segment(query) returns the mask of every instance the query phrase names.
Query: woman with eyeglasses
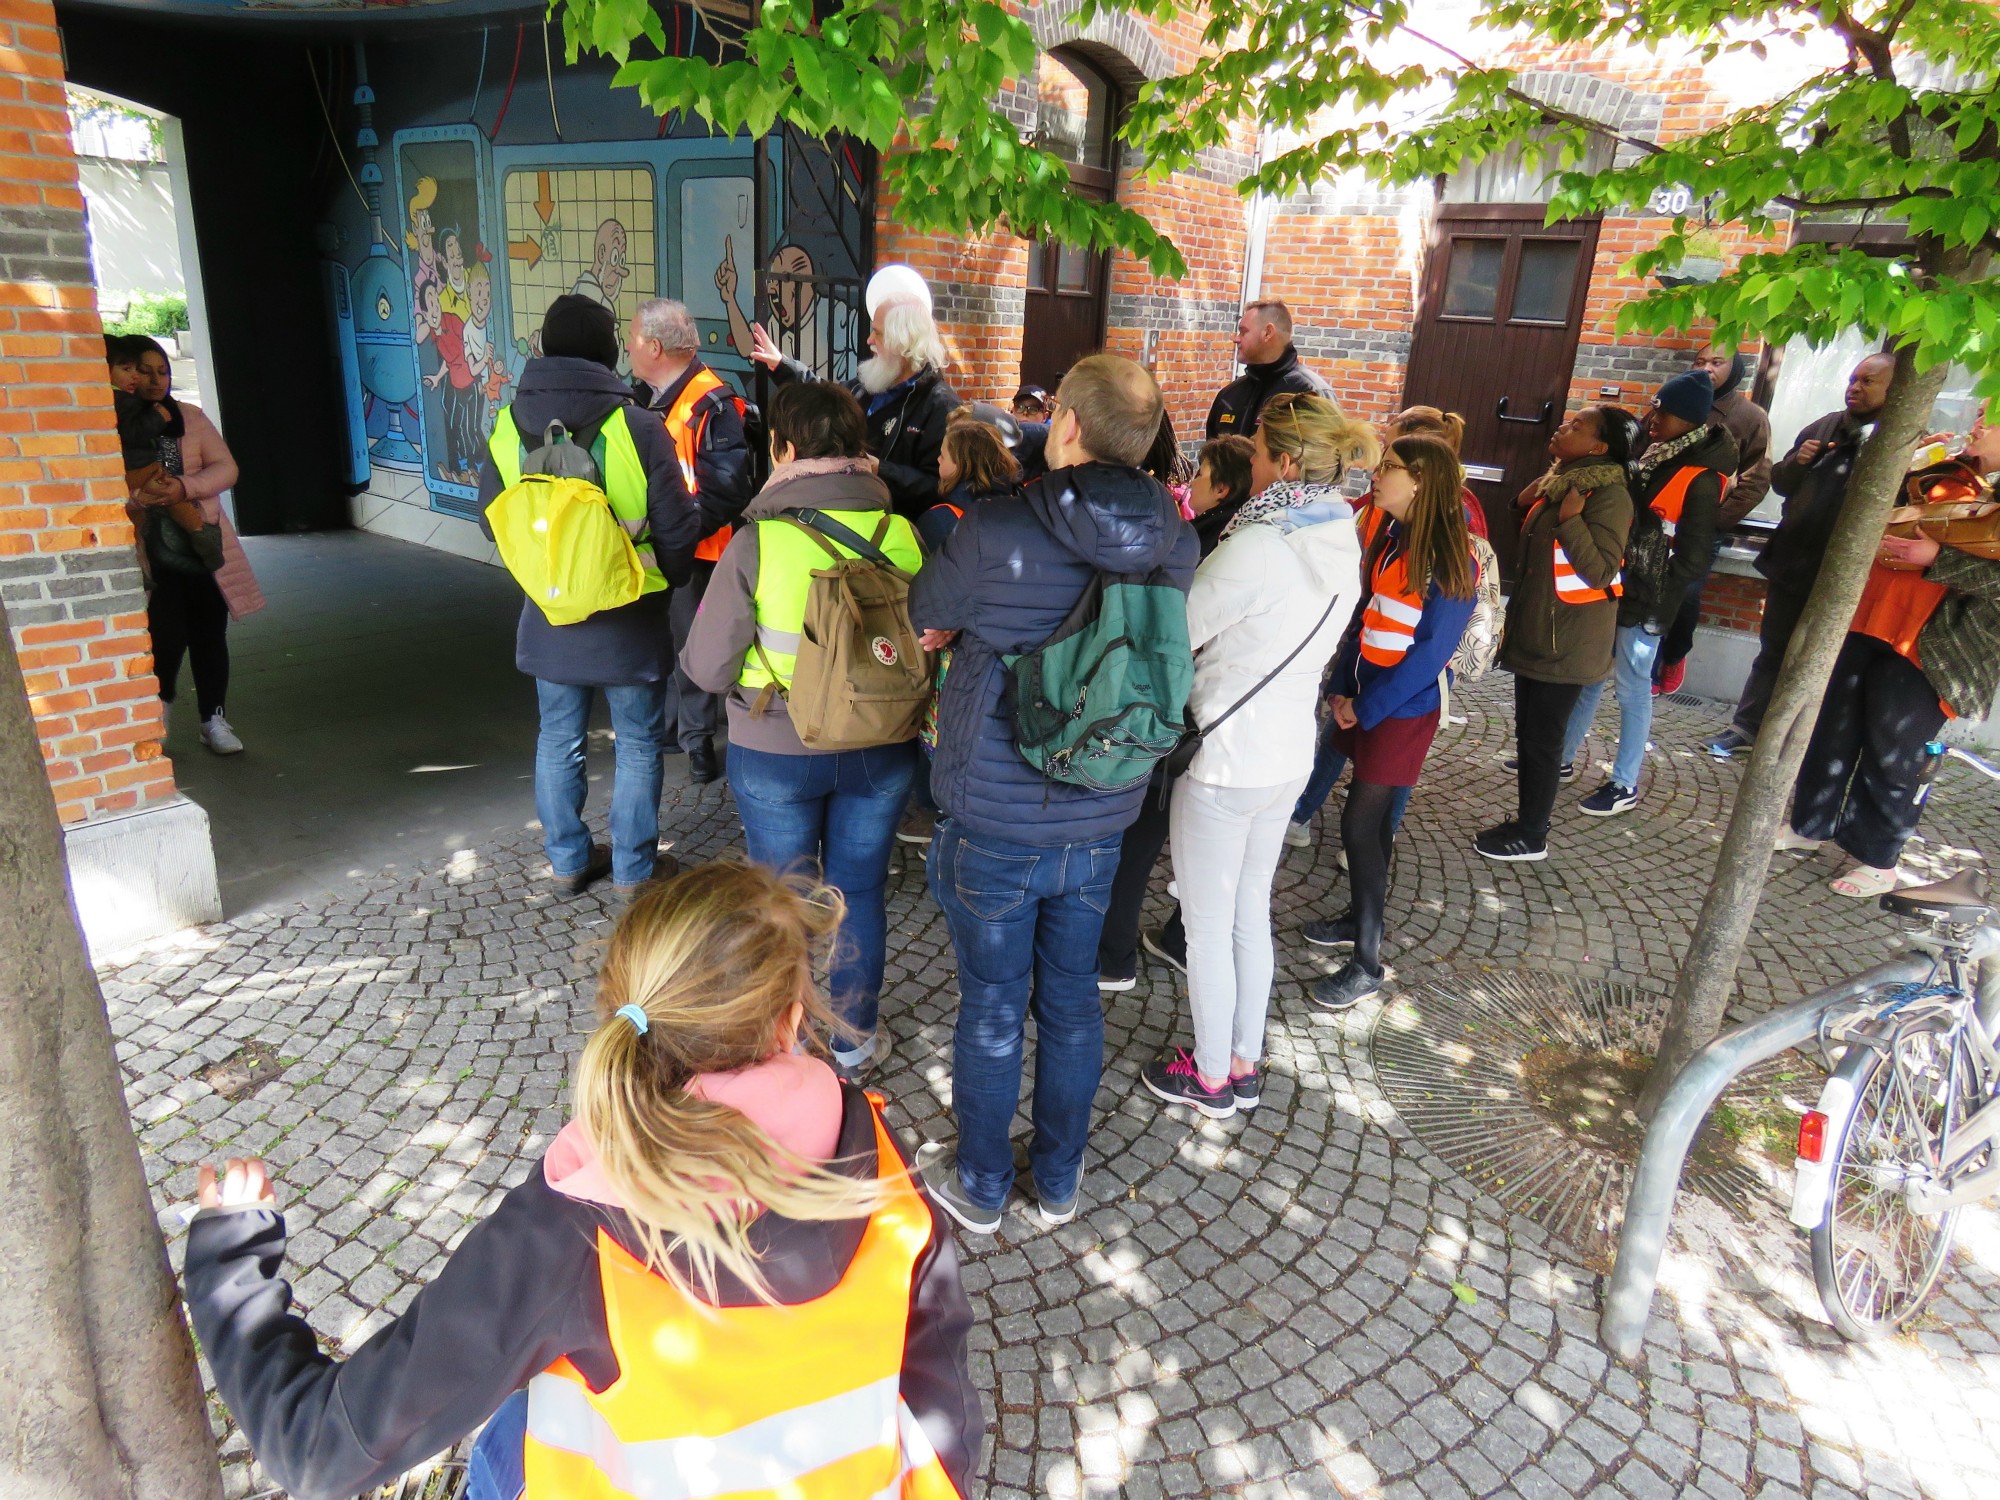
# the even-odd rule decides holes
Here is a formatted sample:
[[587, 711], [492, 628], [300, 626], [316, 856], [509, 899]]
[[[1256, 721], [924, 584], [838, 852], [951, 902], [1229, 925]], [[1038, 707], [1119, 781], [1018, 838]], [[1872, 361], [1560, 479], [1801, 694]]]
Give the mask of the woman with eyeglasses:
[[1309, 924], [1307, 939], [1321, 946], [1352, 949], [1344, 967], [1314, 983], [1312, 999], [1327, 1009], [1344, 1010], [1380, 992], [1390, 852], [1399, 804], [1416, 784], [1439, 725], [1449, 662], [1474, 611], [1477, 576], [1463, 500], [1463, 474], [1454, 451], [1439, 436], [1413, 435], [1394, 439], [1375, 470], [1373, 494], [1377, 519], [1371, 528], [1362, 570], [1364, 599], [1345, 635], [1328, 681], [1334, 743], [1354, 767], [1340, 826], [1351, 886], [1350, 909], [1330, 922]]

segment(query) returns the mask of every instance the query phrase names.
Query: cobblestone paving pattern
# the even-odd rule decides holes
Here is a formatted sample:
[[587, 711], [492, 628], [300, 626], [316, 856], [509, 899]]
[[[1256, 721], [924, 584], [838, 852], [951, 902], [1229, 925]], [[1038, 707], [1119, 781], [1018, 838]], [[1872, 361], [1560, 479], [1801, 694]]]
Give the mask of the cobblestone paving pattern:
[[[1295, 931], [1345, 900], [1332, 846], [1287, 852], [1276, 901], [1281, 960], [1263, 1107], [1228, 1122], [1198, 1122], [1139, 1096], [1137, 1068], [1185, 1030], [1183, 981], [1157, 965], [1107, 1007], [1107, 1070], [1078, 1220], [1049, 1232], [1016, 1203], [997, 1237], [966, 1244], [964, 1280], [978, 1315], [974, 1369], [995, 1410], [984, 1475], [988, 1495], [1585, 1496], [1936, 1497], [2000, 1495], [2000, 1217], [1969, 1211], [1946, 1286], [1911, 1337], [1864, 1349], [1843, 1345], [1819, 1320], [1800, 1244], [1747, 1240], [1720, 1211], [1686, 1194], [1641, 1363], [1621, 1368], [1594, 1343], [1600, 1282], [1536, 1227], [1480, 1193], [1415, 1141], [1379, 1092], [1367, 1056], [1373, 1006], [1341, 1019], [1314, 1012], [1302, 989], [1321, 967]], [[564, 1118], [566, 1076], [587, 1022], [592, 958], [616, 911], [610, 894], [556, 900], [536, 887], [537, 840], [527, 832], [499, 847], [464, 851], [436, 871], [216, 928], [107, 972], [105, 986], [148, 1170], [176, 1256], [201, 1159], [262, 1152], [278, 1169], [297, 1297], [330, 1347], [352, 1347], [402, 1307], [474, 1222], [534, 1165]], [[1595, 767], [1564, 793], [1547, 863], [1491, 867], [1468, 852], [1471, 833], [1511, 811], [1512, 781], [1500, 766], [1512, 710], [1504, 676], [1459, 695], [1470, 722], [1442, 734], [1407, 821], [1391, 903], [1393, 963], [1408, 987], [1442, 964], [1520, 966], [1669, 986], [1700, 898], [1738, 771], [1693, 751], [1718, 714], [1665, 704], [1640, 808], [1616, 820], [1577, 816]], [[892, 876], [886, 1018], [895, 1052], [876, 1080], [912, 1135], [948, 1140], [953, 973], [944, 926], [910, 853]], [[1894, 928], [1870, 906], [1828, 893], [1832, 856], [1779, 856], [1744, 968], [1739, 1014], [1796, 996], [1889, 951]], [[1934, 797], [1913, 862], [1943, 873], [2000, 846], [2000, 801], [1953, 768]], [[739, 847], [726, 790], [681, 786], [672, 772], [664, 827], [684, 860]], [[198, 1072], [254, 1037], [274, 1042], [285, 1074], [233, 1103], [209, 1091]], [[266, 1482], [228, 1434], [232, 1494]]]

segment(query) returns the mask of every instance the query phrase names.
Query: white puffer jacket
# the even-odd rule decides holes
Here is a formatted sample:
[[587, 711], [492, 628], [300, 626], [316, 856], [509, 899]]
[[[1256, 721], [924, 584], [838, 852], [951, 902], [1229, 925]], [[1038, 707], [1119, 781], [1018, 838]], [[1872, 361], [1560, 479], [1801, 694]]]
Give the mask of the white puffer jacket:
[[1272, 520], [1239, 526], [1199, 565], [1188, 600], [1190, 642], [1195, 651], [1195, 674], [1190, 703], [1197, 724], [1213, 724], [1311, 633], [1310, 641], [1278, 676], [1206, 737], [1187, 774], [1212, 786], [1274, 787], [1308, 775], [1315, 755], [1317, 699], [1322, 676], [1352, 618], [1361, 593], [1361, 551], [1350, 507], [1327, 491], [1327, 497], [1279, 512]]

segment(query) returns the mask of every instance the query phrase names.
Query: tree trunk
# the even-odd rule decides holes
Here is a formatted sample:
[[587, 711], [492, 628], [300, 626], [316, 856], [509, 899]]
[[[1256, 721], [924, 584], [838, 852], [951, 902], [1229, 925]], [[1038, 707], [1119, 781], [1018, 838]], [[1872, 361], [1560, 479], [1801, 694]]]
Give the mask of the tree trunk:
[[126, 1108], [108, 1018], [86, 953], [71, 899], [60, 829], [5, 612], [0, 608], [0, 1176], [10, 1200], [0, 1219], [0, 1494], [11, 1500], [197, 1500], [222, 1494], [219, 1469], [194, 1358]]
[[1650, 1119], [1672, 1081], [1689, 1059], [1718, 1033], [1734, 986], [1736, 970], [1767, 878], [1778, 824], [1813, 732], [1822, 696], [1859, 601], [1890, 511], [1896, 503], [1912, 450], [1949, 371], [1942, 363], [1919, 375], [1907, 348], [1897, 353], [1894, 377], [1875, 431], [1858, 456], [1843, 506], [1802, 617], [1789, 644], [1755, 747], [1736, 796], [1709, 890], [1679, 977], [1656, 1062], [1636, 1107], [1642, 1119]]

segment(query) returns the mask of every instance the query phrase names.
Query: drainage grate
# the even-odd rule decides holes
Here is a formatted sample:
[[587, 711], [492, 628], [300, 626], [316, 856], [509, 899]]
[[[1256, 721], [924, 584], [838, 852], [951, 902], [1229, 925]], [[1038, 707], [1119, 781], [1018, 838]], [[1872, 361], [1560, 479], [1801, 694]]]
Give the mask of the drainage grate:
[[201, 1072], [199, 1076], [219, 1095], [232, 1100], [246, 1096], [284, 1072], [284, 1065], [271, 1047], [261, 1042], [250, 1042]]
[[[1667, 997], [1624, 984], [1517, 970], [1475, 974], [1451, 973], [1391, 1002], [1377, 1024], [1371, 1045], [1379, 1085], [1417, 1139], [1482, 1190], [1567, 1243], [1591, 1269], [1610, 1271], [1637, 1154], [1556, 1124], [1544, 1094], [1540, 1110], [1526, 1097], [1530, 1088], [1541, 1088], [1553, 1060], [1606, 1058], [1602, 1072], [1640, 1076], [1663, 1028]], [[1761, 1185], [1758, 1175], [1725, 1141], [1700, 1147], [1690, 1159], [1682, 1184], [1743, 1215]], [[1740, 1079], [1727, 1098], [1757, 1093], [1757, 1074]]]

